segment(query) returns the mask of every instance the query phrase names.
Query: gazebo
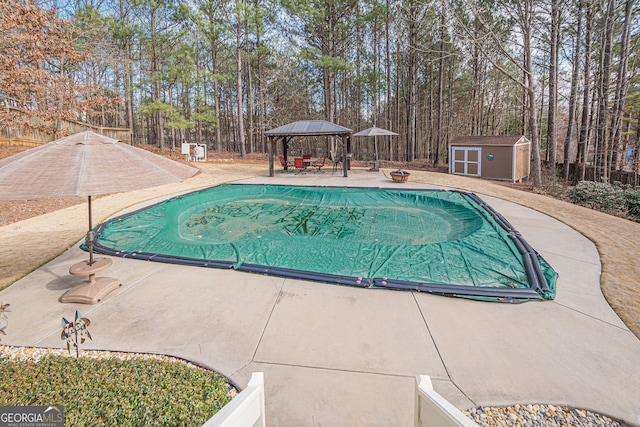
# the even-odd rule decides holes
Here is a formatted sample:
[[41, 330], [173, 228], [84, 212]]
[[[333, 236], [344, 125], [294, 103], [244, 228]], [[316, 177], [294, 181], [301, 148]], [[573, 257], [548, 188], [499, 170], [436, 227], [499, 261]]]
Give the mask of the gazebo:
[[348, 163], [346, 160], [351, 148], [351, 138], [352, 130], [324, 120], [301, 120], [267, 131], [264, 133], [268, 138], [269, 172], [270, 177], [274, 176], [274, 154], [273, 144], [278, 139], [282, 139], [284, 159], [287, 160], [289, 143], [294, 136], [331, 136], [340, 137], [342, 141], [343, 176], [347, 177]]

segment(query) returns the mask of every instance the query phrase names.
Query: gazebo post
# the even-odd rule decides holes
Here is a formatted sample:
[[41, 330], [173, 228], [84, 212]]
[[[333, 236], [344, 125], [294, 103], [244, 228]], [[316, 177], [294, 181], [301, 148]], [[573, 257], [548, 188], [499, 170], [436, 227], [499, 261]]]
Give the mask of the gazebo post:
[[347, 135], [342, 135], [343, 160], [343, 177], [348, 177], [348, 171], [347, 173], [348, 167], [347, 163], [348, 161], [348, 149], [347, 145], [348, 137]]
[[273, 145], [273, 138], [272, 136], [268, 136], [268, 147], [269, 167], [269, 177], [273, 177], [274, 175], [274, 166]]
[[286, 170], [288, 170], [288, 143], [290, 139], [285, 136], [282, 137], [283, 145], [283, 155], [285, 163], [284, 168]]

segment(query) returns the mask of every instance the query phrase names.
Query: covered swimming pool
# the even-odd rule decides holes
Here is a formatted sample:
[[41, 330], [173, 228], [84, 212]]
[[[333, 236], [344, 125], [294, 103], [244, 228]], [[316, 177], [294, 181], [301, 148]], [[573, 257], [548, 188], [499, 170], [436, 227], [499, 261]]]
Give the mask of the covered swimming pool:
[[104, 254], [154, 261], [220, 268], [353, 286], [412, 290], [482, 299], [513, 302], [554, 298], [557, 274], [505, 219], [474, 194], [460, 191], [232, 184], [225, 184], [173, 198], [143, 209], [110, 220], [97, 226], [93, 250]]

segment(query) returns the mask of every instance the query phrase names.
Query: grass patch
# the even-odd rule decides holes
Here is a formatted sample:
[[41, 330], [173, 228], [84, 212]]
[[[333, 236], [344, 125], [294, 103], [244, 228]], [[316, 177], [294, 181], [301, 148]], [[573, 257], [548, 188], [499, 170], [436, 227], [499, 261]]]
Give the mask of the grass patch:
[[228, 393], [229, 389], [226, 379], [217, 373], [190, 366], [185, 363], [157, 360], [135, 360], [74, 358], [47, 355], [37, 361], [20, 361], [0, 359], [0, 370], [2, 377], [0, 384], [0, 405], [64, 405], [66, 425], [102, 425], [109, 426], [156, 425], [160, 426], [201, 425], [229, 401]]

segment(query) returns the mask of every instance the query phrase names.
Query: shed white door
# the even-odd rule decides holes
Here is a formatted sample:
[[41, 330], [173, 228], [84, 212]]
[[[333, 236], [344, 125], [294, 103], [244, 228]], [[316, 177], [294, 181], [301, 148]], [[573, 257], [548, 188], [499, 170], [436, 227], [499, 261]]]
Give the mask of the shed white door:
[[453, 173], [466, 175], [477, 176], [481, 176], [481, 153], [482, 149], [478, 147], [452, 147], [452, 169]]

